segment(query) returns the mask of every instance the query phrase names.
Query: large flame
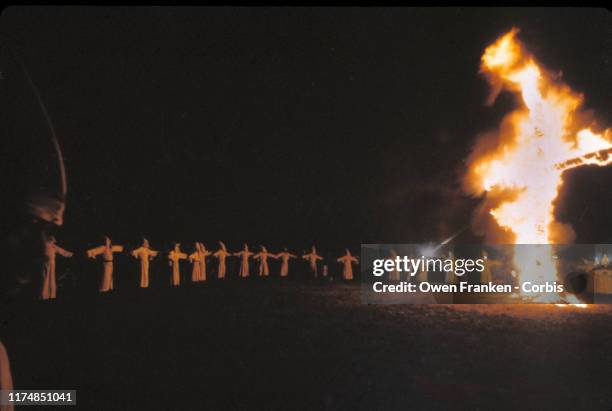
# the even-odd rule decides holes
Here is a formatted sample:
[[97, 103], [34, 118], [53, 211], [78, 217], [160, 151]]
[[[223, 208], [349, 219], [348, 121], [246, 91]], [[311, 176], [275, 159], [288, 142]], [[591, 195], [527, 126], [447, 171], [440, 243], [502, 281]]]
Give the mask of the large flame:
[[[484, 198], [480, 214], [475, 221], [477, 228], [481, 228], [488, 241], [521, 244], [551, 244], [572, 242], [574, 233], [570, 227], [555, 220], [555, 202], [563, 182], [562, 174], [565, 170], [585, 164], [607, 165], [612, 161], [609, 129], [599, 134], [581, 122], [584, 117], [579, 110], [583, 100], [581, 95], [573, 91], [544, 69], [517, 39], [518, 29], [512, 29], [487, 48], [481, 59], [481, 72], [486, 76], [493, 88], [493, 99], [502, 91], [513, 93], [519, 101], [517, 109], [506, 115], [497, 132], [480, 138], [469, 159], [465, 185], [468, 192]], [[539, 257], [520, 261], [533, 261], [517, 268], [522, 279], [553, 282], [556, 278], [556, 267], [551, 255], [547, 252]]]

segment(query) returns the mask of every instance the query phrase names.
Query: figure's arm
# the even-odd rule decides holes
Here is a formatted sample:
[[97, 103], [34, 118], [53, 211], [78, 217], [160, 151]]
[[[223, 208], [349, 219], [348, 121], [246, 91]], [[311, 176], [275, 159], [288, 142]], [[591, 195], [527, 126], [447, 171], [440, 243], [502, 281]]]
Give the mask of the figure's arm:
[[344, 262], [344, 257], [341, 257], [336, 260], [338, 262]]
[[149, 257], [152, 258], [157, 256], [159, 252], [158, 251], [150, 250], [149, 251]]
[[134, 250], [132, 250], [130, 254], [135, 258], [138, 258], [139, 253], [142, 251], [142, 247], [139, 248]]
[[325, 259], [321, 256], [317, 255], [315, 258], [318, 260], [322, 260]]
[[290, 253], [288, 254], [289, 258], [297, 258], [297, 255], [295, 255]]
[[63, 248], [56, 245], [55, 244], [56, 251], [61, 255], [68, 258], [73, 256], [73, 253], [64, 249]]
[[90, 258], [94, 258], [98, 255], [102, 254], [104, 251], [105, 247], [104, 246], [100, 246], [92, 249], [87, 250], [87, 256]]
[[178, 258], [181, 259], [187, 259], [187, 254], [183, 253], [178, 253]]
[[111, 249], [112, 252], [123, 252], [124, 248], [123, 246], [119, 245], [113, 245]]

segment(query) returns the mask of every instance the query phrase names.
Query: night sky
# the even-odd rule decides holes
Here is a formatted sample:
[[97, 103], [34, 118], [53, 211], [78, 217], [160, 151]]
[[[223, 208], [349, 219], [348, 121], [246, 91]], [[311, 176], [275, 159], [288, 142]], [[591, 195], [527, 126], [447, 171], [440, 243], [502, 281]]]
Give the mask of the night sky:
[[[0, 21], [0, 31], [15, 44], [50, 113], [66, 158], [69, 190], [66, 223], [58, 238], [73, 249], [99, 242], [101, 234], [109, 233], [117, 242], [138, 243], [144, 234], [159, 248], [167, 248], [171, 241], [200, 239], [213, 248], [221, 238], [234, 250], [246, 240], [253, 246], [263, 243], [274, 249], [286, 245], [301, 251], [313, 242], [333, 250], [368, 242], [422, 242], [439, 240], [468, 224], [475, 201], [462, 196], [458, 181], [463, 163], [477, 134], [495, 127], [515, 102], [503, 95], [493, 107], [487, 107], [488, 84], [478, 73], [479, 59], [485, 47], [514, 25], [521, 28], [520, 37], [545, 66], [563, 74], [564, 81], [586, 95], [586, 107], [593, 110], [600, 124], [610, 127], [612, 100], [612, 14], [598, 9], [334, 9], [150, 8], [5, 8]], [[570, 173], [559, 216], [575, 224], [579, 242], [610, 241], [609, 203], [612, 199], [612, 168], [580, 170]], [[462, 241], [477, 241], [466, 234]]]

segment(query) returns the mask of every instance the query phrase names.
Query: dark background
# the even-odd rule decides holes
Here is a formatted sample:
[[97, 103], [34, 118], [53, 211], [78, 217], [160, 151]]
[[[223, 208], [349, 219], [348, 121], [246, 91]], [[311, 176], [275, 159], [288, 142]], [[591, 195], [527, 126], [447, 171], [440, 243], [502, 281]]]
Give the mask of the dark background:
[[[520, 38], [549, 69], [563, 73], [564, 80], [586, 96], [586, 108], [593, 109], [600, 124], [608, 127], [611, 98], [612, 16], [603, 9], [406, 9], [353, 8], [349, 9], [141, 8], [5, 8], [0, 21], [0, 32], [11, 41], [38, 87], [53, 120], [65, 154], [69, 191], [66, 224], [59, 236], [60, 243], [76, 250], [99, 243], [106, 232], [118, 243], [135, 244], [146, 234], [155, 248], [168, 249], [172, 240], [202, 240], [211, 248], [221, 238], [233, 250], [247, 241], [253, 246], [262, 243], [273, 249], [286, 245], [302, 250], [313, 242], [331, 251], [368, 242], [420, 242], [440, 240], [469, 223], [474, 201], [463, 196], [457, 181], [476, 134], [495, 127], [514, 102], [503, 95], [492, 108], [485, 105], [489, 87], [478, 73], [479, 59], [485, 47], [514, 25], [521, 28]], [[571, 171], [558, 211], [560, 218], [574, 223], [580, 242], [599, 242], [610, 238], [609, 204], [612, 175], [608, 168]], [[478, 241], [468, 233], [457, 241]]]

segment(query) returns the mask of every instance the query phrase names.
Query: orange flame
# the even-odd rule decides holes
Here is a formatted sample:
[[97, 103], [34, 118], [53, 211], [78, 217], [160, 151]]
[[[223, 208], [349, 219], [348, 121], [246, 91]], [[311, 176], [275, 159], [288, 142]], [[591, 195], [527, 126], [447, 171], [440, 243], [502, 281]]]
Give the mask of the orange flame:
[[[519, 102], [518, 107], [504, 118], [497, 133], [479, 138], [468, 160], [468, 170], [464, 182], [465, 188], [470, 194], [483, 197], [482, 206], [474, 221], [476, 228], [485, 234], [487, 241], [521, 244], [550, 244], [571, 242], [574, 236], [571, 227], [555, 220], [554, 212], [556, 199], [563, 183], [562, 172], [584, 164], [606, 165], [612, 163], [612, 156], [608, 155], [612, 149], [610, 129], [600, 134], [580, 124], [580, 108], [583, 98], [544, 69], [517, 39], [518, 29], [512, 29], [487, 48], [481, 59], [481, 70], [493, 88], [492, 101], [502, 90], [514, 94]], [[556, 267], [551, 255], [546, 255], [533, 260], [533, 264], [517, 268], [522, 279], [552, 281], [556, 280]]]

